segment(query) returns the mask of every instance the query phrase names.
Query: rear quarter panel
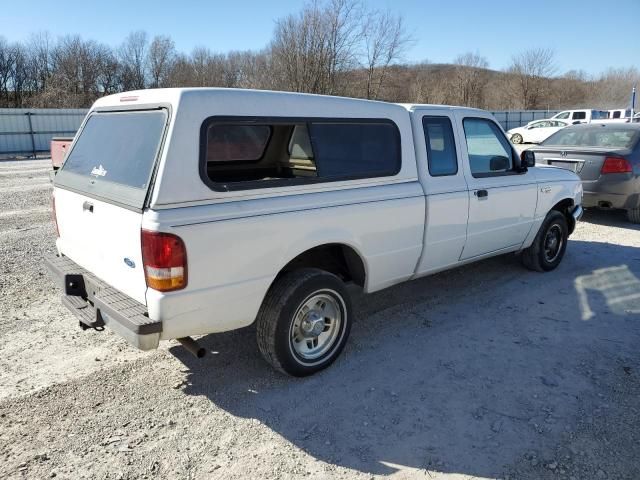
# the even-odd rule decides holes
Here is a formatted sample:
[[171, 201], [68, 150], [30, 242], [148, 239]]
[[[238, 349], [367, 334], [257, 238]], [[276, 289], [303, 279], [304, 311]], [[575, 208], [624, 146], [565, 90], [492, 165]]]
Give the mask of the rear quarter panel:
[[143, 227], [176, 233], [185, 241], [188, 258], [188, 288], [182, 291], [164, 294], [148, 289], [147, 300], [150, 317], [163, 319], [163, 338], [218, 332], [246, 326], [253, 322], [264, 297], [280, 270], [291, 260], [301, 253], [316, 246], [334, 243], [346, 244], [354, 249], [364, 262], [366, 274], [365, 291], [374, 291], [408, 279], [413, 275], [422, 247], [425, 205], [421, 187], [416, 181], [403, 184], [257, 200], [148, 212], [145, 216]]

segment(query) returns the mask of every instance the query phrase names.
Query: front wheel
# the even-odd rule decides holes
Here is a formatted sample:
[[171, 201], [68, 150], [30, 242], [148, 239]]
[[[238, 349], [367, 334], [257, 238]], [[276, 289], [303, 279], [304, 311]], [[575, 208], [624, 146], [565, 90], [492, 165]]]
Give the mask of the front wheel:
[[511, 138], [512, 143], [515, 144], [522, 144], [523, 142], [523, 137], [519, 134], [514, 134]]
[[552, 210], [548, 214], [540, 228], [531, 246], [522, 252], [522, 260], [524, 265], [529, 269], [542, 272], [555, 269], [560, 263], [564, 255], [566, 249], [568, 238], [568, 230], [567, 221], [564, 215], [560, 211]]
[[292, 376], [308, 376], [328, 367], [338, 357], [345, 345], [351, 328], [351, 305], [349, 295], [343, 282], [336, 276], [322, 270], [308, 268], [285, 273], [276, 281], [267, 294], [256, 320], [257, 342], [260, 350], [267, 362], [277, 369]]

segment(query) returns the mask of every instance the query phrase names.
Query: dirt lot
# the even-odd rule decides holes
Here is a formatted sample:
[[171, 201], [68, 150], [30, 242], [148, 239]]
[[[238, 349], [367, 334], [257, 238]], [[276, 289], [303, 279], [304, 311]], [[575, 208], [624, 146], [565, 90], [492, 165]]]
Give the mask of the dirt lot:
[[49, 209], [48, 160], [0, 163], [0, 478], [368, 478], [387, 475], [396, 478], [639, 479], [640, 467], [640, 231], [617, 214], [589, 213], [570, 241], [564, 263], [553, 273], [542, 274], [525, 271], [513, 254], [395, 287], [368, 297], [356, 294], [357, 317], [346, 352], [332, 368], [309, 379], [290, 379], [274, 372], [259, 358], [252, 328], [201, 339], [212, 354], [201, 361], [191, 357], [176, 343], [165, 343], [157, 352], [139, 353], [109, 332], [83, 332], [62, 305], [41, 263], [41, 255], [54, 249]]

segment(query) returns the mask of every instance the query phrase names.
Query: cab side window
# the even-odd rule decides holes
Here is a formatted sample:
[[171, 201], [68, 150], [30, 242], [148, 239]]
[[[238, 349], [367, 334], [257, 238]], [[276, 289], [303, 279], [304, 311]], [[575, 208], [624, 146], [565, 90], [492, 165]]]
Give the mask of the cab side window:
[[451, 121], [448, 117], [432, 116], [425, 116], [422, 120], [426, 146], [429, 173], [432, 177], [454, 175], [458, 173], [457, 155]]
[[508, 141], [504, 136], [495, 123], [487, 119], [477, 118], [466, 118], [463, 122], [471, 173], [474, 177], [478, 178], [505, 174], [513, 169], [513, 153]]

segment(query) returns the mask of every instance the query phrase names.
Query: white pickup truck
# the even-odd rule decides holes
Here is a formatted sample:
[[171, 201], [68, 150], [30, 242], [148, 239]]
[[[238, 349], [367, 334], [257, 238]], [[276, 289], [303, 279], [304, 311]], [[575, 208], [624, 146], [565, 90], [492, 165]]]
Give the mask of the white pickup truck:
[[91, 108], [54, 183], [54, 211], [57, 224], [57, 255], [47, 259], [48, 266], [64, 291], [63, 302], [78, 315], [83, 328], [110, 328], [143, 350], [156, 348], [161, 340], [176, 339], [198, 356], [204, 352], [191, 336], [227, 331], [256, 323], [258, 345], [266, 360], [279, 370], [295, 376], [308, 375], [328, 366], [340, 353], [348, 337], [353, 316], [346, 283], [354, 283], [369, 292], [498, 254], [520, 252], [525, 266], [540, 271], [552, 270], [561, 262], [569, 237], [581, 215], [582, 185], [575, 173], [555, 167], [534, 167], [533, 155], [518, 156], [491, 114], [481, 110], [443, 106], [407, 105], [322, 96], [261, 91], [217, 89], [160, 89], [118, 94], [99, 99]]

